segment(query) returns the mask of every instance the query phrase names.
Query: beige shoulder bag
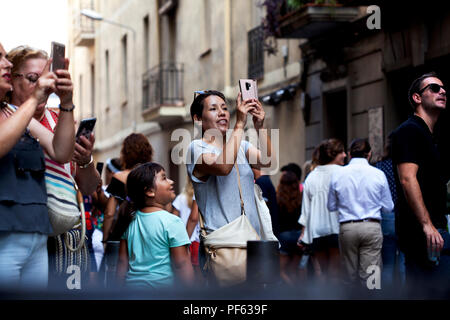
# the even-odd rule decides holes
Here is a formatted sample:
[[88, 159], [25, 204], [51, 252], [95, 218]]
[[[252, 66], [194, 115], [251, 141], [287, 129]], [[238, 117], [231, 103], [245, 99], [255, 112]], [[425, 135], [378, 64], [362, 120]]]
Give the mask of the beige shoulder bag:
[[241, 207], [241, 213], [240, 217], [220, 228], [206, 235], [203, 218], [201, 212], [199, 213], [202, 240], [203, 240], [206, 253], [206, 262], [204, 267], [208, 272], [216, 281], [219, 286], [223, 287], [227, 287], [239, 284], [245, 282], [246, 278], [247, 241], [261, 240], [259, 236], [251, 224], [245, 213], [238, 166], [235, 164], [237, 173]]

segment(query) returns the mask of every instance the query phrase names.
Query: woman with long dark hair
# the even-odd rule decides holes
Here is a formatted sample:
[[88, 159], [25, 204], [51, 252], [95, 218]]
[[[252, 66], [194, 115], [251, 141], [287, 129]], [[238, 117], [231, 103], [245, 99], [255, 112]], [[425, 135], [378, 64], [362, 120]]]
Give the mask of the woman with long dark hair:
[[297, 223], [301, 212], [302, 195], [299, 187], [300, 183], [295, 173], [286, 170], [283, 174], [277, 187], [277, 201], [279, 209], [279, 214], [280, 230], [279, 239], [281, 247], [280, 250], [280, 266], [281, 276], [286, 283], [290, 284], [294, 284], [295, 280], [296, 268], [301, 257], [301, 251], [296, 245], [296, 243], [301, 231], [301, 226]]

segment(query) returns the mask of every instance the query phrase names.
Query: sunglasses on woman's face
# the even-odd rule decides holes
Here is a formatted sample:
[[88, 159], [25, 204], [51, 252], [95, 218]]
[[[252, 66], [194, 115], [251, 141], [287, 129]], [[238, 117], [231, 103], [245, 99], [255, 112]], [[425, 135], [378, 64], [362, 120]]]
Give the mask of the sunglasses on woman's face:
[[[429, 84], [417, 92], [421, 95], [428, 87], [434, 93], [439, 93], [441, 89], [441, 88], [445, 90], [443, 91], [446, 91], [445, 87], [440, 85], [436, 83], [433, 83]], [[445, 92], [444, 94], [446, 94]]]
[[14, 76], [19, 77], [23, 77], [29, 81], [31, 83], [36, 83], [38, 80], [40, 76], [36, 73], [29, 73], [25, 75], [23, 74], [15, 73]]

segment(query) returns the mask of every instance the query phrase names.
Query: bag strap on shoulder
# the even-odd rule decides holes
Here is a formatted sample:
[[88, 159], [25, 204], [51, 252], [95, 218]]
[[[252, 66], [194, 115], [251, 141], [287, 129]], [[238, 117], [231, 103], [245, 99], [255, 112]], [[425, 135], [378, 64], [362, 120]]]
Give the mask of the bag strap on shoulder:
[[243, 200], [241, 184], [240, 180], [240, 176], [239, 169], [237, 163], [237, 159], [234, 165], [236, 169], [237, 174], [238, 184], [240, 199], [241, 211], [241, 215], [245, 215], [244, 201]]
[[[239, 169], [237, 164], [235, 161], [235, 165], [234, 165], [236, 169], [238, 181], [238, 186], [240, 198], [241, 214], [241, 215], [245, 215], [244, 200], [243, 202], [242, 189], [241, 187]], [[206, 230], [204, 226], [204, 220], [201, 212], [199, 209], [199, 216], [200, 228], [203, 236], [205, 237], [207, 234], [206, 235]]]

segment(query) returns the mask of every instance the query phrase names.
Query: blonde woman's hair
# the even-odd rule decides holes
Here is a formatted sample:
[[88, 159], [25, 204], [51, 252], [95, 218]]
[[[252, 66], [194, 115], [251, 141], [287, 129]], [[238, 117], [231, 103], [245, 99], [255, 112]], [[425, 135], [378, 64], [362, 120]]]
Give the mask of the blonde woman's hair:
[[193, 201], [194, 190], [193, 185], [191, 179], [187, 175], [186, 183], [183, 189], [182, 193], [186, 196], [189, 209], [192, 205]]
[[38, 49], [30, 47], [25, 45], [26, 46], [19, 46], [9, 51], [6, 57], [13, 65], [12, 69], [12, 73], [16, 72], [23, 64], [23, 63], [29, 59], [43, 59], [48, 60], [49, 57], [47, 53], [43, 50]]

